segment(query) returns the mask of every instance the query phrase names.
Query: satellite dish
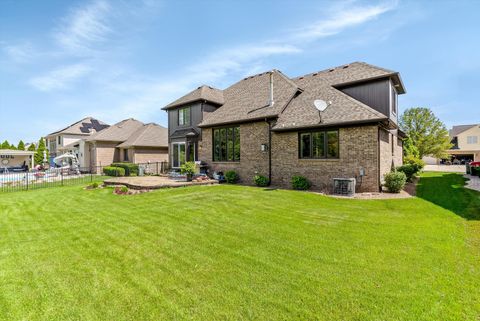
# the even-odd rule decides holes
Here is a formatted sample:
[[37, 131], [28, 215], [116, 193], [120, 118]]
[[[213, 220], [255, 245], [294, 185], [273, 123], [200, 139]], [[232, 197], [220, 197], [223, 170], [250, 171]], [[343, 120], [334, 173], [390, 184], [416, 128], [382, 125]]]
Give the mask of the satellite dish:
[[315, 108], [319, 111], [323, 111], [328, 107], [328, 103], [326, 101], [319, 99], [315, 100], [314, 99], [314, 104]]

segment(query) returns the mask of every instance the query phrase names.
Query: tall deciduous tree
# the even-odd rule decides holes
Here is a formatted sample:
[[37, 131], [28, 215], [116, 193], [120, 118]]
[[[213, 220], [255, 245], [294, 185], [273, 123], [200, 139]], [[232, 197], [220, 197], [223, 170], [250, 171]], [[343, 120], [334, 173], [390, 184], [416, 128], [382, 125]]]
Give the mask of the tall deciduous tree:
[[434, 114], [429, 108], [415, 107], [406, 110], [402, 115], [400, 121], [400, 125], [402, 129], [406, 133], [408, 138], [404, 142], [404, 149], [407, 155], [411, 155], [420, 158], [424, 156], [433, 156], [439, 158], [443, 158], [447, 156], [446, 151], [452, 146], [445, 126]]
[[17, 147], [18, 150], [25, 150], [25, 145], [23, 141], [24, 140], [20, 140]]
[[38, 147], [34, 156], [35, 164], [43, 164], [44, 162], [44, 150], [46, 153], [46, 158], [47, 162], [49, 158], [47, 147], [46, 149], [45, 141], [42, 136], [38, 144]]

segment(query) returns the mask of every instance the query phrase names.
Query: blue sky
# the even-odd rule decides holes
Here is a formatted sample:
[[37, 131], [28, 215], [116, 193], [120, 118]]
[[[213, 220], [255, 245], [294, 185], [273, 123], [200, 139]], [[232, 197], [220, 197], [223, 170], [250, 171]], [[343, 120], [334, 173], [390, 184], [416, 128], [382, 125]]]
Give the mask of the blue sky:
[[0, 139], [16, 143], [20, 138], [30, 142], [87, 116], [92, 116], [110, 123], [131, 117], [147, 122], [156, 122], [166, 126], [166, 114], [159, 108], [202, 84], [224, 88], [247, 75], [275, 68], [292, 77], [355, 61], [364, 61], [400, 72], [408, 92], [399, 99], [401, 110], [415, 106], [428, 106], [448, 125], [480, 122], [480, 107], [478, 103], [478, 84], [480, 68], [480, 1], [265, 1], [128, 1], [116, 0], [70, 1], [0, 0], [0, 135]]

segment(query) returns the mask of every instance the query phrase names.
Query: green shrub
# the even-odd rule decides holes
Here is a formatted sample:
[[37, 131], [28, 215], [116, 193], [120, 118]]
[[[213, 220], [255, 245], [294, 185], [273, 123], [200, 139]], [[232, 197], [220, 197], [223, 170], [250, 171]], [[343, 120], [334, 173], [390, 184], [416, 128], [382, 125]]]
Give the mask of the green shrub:
[[237, 183], [239, 179], [239, 176], [234, 170], [230, 170], [225, 173], [225, 179], [227, 183], [233, 184]]
[[418, 172], [416, 166], [411, 164], [405, 164], [405, 165], [397, 167], [396, 170], [405, 174], [408, 182], [411, 182], [414, 175]]
[[128, 193], [129, 190], [128, 187], [124, 186], [123, 185], [120, 189], [121, 192], [124, 193]]
[[471, 175], [474, 176], [480, 176], [480, 167], [471, 167]]
[[98, 188], [99, 186], [98, 182], [95, 182], [91, 184], [91, 187], [94, 189]]
[[254, 177], [254, 181], [255, 185], [259, 186], [260, 187], [265, 187], [269, 185], [269, 181], [267, 177], [260, 175], [255, 175]]
[[385, 185], [391, 193], [398, 193], [402, 190], [405, 185], [406, 181], [406, 177], [405, 173], [398, 171], [393, 171], [389, 173], [384, 175]]
[[292, 188], [295, 190], [307, 190], [309, 189], [311, 185], [310, 183], [305, 177], [301, 176], [293, 176], [291, 180]]
[[125, 176], [125, 169], [120, 167], [109, 166], [103, 168], [103, 173], [108, 176]]
[[114, 163], [110, 165], [114, 167], [119, 167], [124, 169], [125, 171], [125, 176], [137, 176], [139, 171], [139, 165], [137, 164], [125, 162], [121, 162], [117, 163]]
[[180, 166], [180, 170], [181, 174], [188, 175], [186, 176], [195, 174], [196, 168], [196, 166], [194, 162], [186, 162]]
[[411, 155], [404, 157], [404, 164], [409, 164], [413, 166], [414, 166], [416, 173], [420, 172], [424, 167], [425, 166], [425, 162], [422, 160]]

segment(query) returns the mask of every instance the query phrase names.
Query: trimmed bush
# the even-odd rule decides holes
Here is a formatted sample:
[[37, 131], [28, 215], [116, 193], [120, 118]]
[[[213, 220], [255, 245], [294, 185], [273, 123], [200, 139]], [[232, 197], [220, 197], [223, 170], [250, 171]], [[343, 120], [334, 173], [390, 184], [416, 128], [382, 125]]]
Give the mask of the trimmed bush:
[[424, 167], [426, 163], [422, 160], [413, 156], [409, 155], [404, 157], [404, 164], [408, 164], [412, 165], [415, 169], [416, 173], [420, 172]]
[[137, 176], [139, 171], [139, 165], [137, 164], [125, 162], [121, 162], [117, 163], [114, 163], [110, 165], [114, 167], [119, 167], [124, 169], [125, 171], [125, 176]]
[[295, 190], [308, 190], [311, 186], [310, 182], [304, 177], [302, 176], [293, 176], [291, 180], [292, 188]]
[[233, 184], [237, 183], [239, 179], [239, 176], [234, 170], [230, 170], [225, 173], [225, 179], [227, 183]]
[[108, 176], [125, 176], [125, 169], [120, 167], [109, 166], [103, 168], [103, 173]]
[[411, 182], [414, 175], [418, 172], [416, 166], [411, 164], [406, 164], [402, 166], [396, 168], [396, 170], [405, 174], [408, 182]]
[[384, 185], [388, 188], [389, 192], [395, 193], [399, 193], [403, 188], [405, 185], [406, 181], [406, 177], [405, 173], [398, 171], [393, 171], [389, 173], [384, 175], [385, 184]]
[[471, 167], [470, 172], [471, 170], [471, 175], [474, 176], [480, 176], [480, 167]]
[[254, 181], [255, 185], [259, 186], [260, 187], [265, 187], [269, 185], [269, 181], [267, 177], [260, 175], [255, 175], [254, 177]]

